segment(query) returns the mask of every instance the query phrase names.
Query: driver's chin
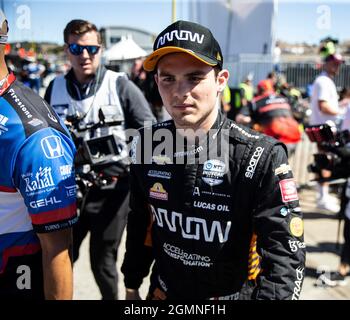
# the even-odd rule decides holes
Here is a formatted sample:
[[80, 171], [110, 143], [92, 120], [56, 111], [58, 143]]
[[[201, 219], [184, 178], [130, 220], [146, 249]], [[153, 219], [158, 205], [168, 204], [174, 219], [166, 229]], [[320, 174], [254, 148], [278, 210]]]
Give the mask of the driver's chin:
[[198, 117], [197, 117], [194, 115], [188, 115], [188, 114], [186, 115], [179, 116], [173, 115], [174, 122], [175, 121], [178, 125], [185, 126], [194, 126], [198, 121]]

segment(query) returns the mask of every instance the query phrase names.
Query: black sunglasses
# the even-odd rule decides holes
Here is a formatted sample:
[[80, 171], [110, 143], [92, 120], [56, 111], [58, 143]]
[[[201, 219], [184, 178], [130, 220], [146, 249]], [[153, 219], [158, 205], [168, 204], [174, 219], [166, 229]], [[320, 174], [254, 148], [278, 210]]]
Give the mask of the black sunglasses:
[[100, 46], [92, 45], [86, 45], [86, 46], [75, 44], [77, 43], [71, 43], [73, 44], [68, 44], [68, 48], [71, 53], [72, 54], [77, 56], [81, 54], [85, 48], [87, 50], [89, 54], [94, 55], [95, 55], [99, 52]]

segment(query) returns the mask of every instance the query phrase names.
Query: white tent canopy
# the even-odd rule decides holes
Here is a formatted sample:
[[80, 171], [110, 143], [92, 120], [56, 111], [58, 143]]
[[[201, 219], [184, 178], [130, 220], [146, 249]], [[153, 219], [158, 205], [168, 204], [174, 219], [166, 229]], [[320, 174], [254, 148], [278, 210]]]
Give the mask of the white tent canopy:
[[103, 57], [106, 61], [123, 60], [128, 60], [146, 56], [147, 52], [141, 48], [138, 44], [136, 44], [132, 38], [122, 38], [121, 40], [103, 53]]

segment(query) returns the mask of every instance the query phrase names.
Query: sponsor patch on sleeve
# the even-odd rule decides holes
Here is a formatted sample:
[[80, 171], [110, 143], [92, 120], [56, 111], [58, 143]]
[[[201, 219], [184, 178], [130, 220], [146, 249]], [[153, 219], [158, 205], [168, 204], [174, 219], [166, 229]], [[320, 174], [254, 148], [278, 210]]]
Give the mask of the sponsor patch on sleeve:
[[303, 225], [303, 221], [301, 218], [297, 217], [293, 217], [290, 222], [289, 226], [291, 234], [296, 237], [301, 237], [303, 234], [304, 229]]
[[288, 164], [284, 164], [286, 163], [282, 164], [277, 168], [275, 170], [275, 175], [278, 176], [283, 174], [284, 175], [292, 172], [291, 166]]
[[291, 179], [284, 179], [280, 181], [279, 182], [280, 189], [281, 191], [282, 201], [285, 202], [290, 202], [298, 200], [297, 187], [295, 182], [293, 178], [289, 178]]

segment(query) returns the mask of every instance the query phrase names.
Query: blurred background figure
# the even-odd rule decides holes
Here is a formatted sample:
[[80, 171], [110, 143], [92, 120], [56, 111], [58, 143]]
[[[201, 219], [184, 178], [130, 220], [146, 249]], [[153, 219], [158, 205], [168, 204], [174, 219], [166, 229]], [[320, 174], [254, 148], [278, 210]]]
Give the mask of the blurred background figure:
[[144, 59], [142, 58], [138, 58], [137, 60], [136, 58], [132, 66], [130, 74], [130, 80], [132, 80], [144, 93], [145, 82], [147, 77], [147, 73], [143, 68], [143, 63]]
[[23, 70], [27, 76], [28, 86], [32, 89], [37, 93], [39, 93], [39, 91], [42, 85], [42, 76], [45, 70], [45, 69], [44, 65], [40, 64], [35, 58], [30, 58], [28, 57], [27, 59], [29, 63], [25, 65], [24, 64]]
[[274, 48], [273, 53], [273, 68], [274, 70], [277, 74], [281, 72], [280, 62], [281, 56], [281, 52], [282, 54], [281, 48], [279, 46], [279, 42], [277, 41]]
[[137, 87], [141, 90], [145, 97], [148, 102], [151, 109], [158, 122], [169, 120], [171, 116], [167, 112], [163, 106], [163, 102], [159, 94], [158, 88], [155, 82], [153, 73], [146, 72], [143, 68], [143, 64], [144, 58], [135, 59], [130, 72], [130, 80], [134, 82]]
[[226, 85], [222, 93], [221, 94], [221, 104], [220, 106], [222, 111], [226, 114], [230, 112], [231, 108], [231, 91], [228, 85]]
[[240, 83], [238, 87], [242, 90], [243, 97], [242, 98], [242, 105], [244, 106], [246, 105], [253, 100], [254, 94], [254, 89], [253, 82], [252, 82], [254, 77], [253, 73], [249, 73], [245, 78], [243, 82]]
[[254, 77], [251, 71], [238, 86], [238, 88], [230, 88], [230, 95], [231, 93], [230, 102], [230, 108], [226, 113], [228, 118], [234, 120], [235, 120], [238, 115], [239, 123], [247, 124], [251, 121], [248, 119], [244, 119], [244, 117], [240, 115], [240, 110], [252, 101], [254, 94], [253, 77]]
[[298, 122], [294, 119], [291, 107], [287, 98], [275, 92], [271, 82], [267, 79], [264, 80], [260, 81], [257, 87], [257, 95], [253, 98], [252, 102], [245, 107], [243, 107], [240, 113], [236, 118], [236, 121], [243, 124], [249, 124], [253, 129], [266, 134], [286, 144], [290, 156], [294, 152], [296, 145], [301, 139], [301, 133]]
[[[338, 54], [329, 54], [324, 59], [324, 64], [322, 73], [314, 80], [311, 99], [311, 107], [312, 113], [310, 119], [310, 125], [315, 125], [325, 123], [330, 120], [334, 122], [339, 128], [340, 122], [340, 110], [338, 100], [338, 93], [334, 81], [334, 77], [338, 74], [340, 66], [343, 62], [342, 56]], [[339, 210], [338, 200], [329, 194], [329, 184], [325, 182], [320, 182], [318, 185], [317, 208], [324, 209], [333, 212], [338, 212]], [[331, 172], [327, 170], [322, 170], [322, 177], [327, 178], [331, 176]], [[318, 146], [319, 152], [324, 152], [321, 146]]]

